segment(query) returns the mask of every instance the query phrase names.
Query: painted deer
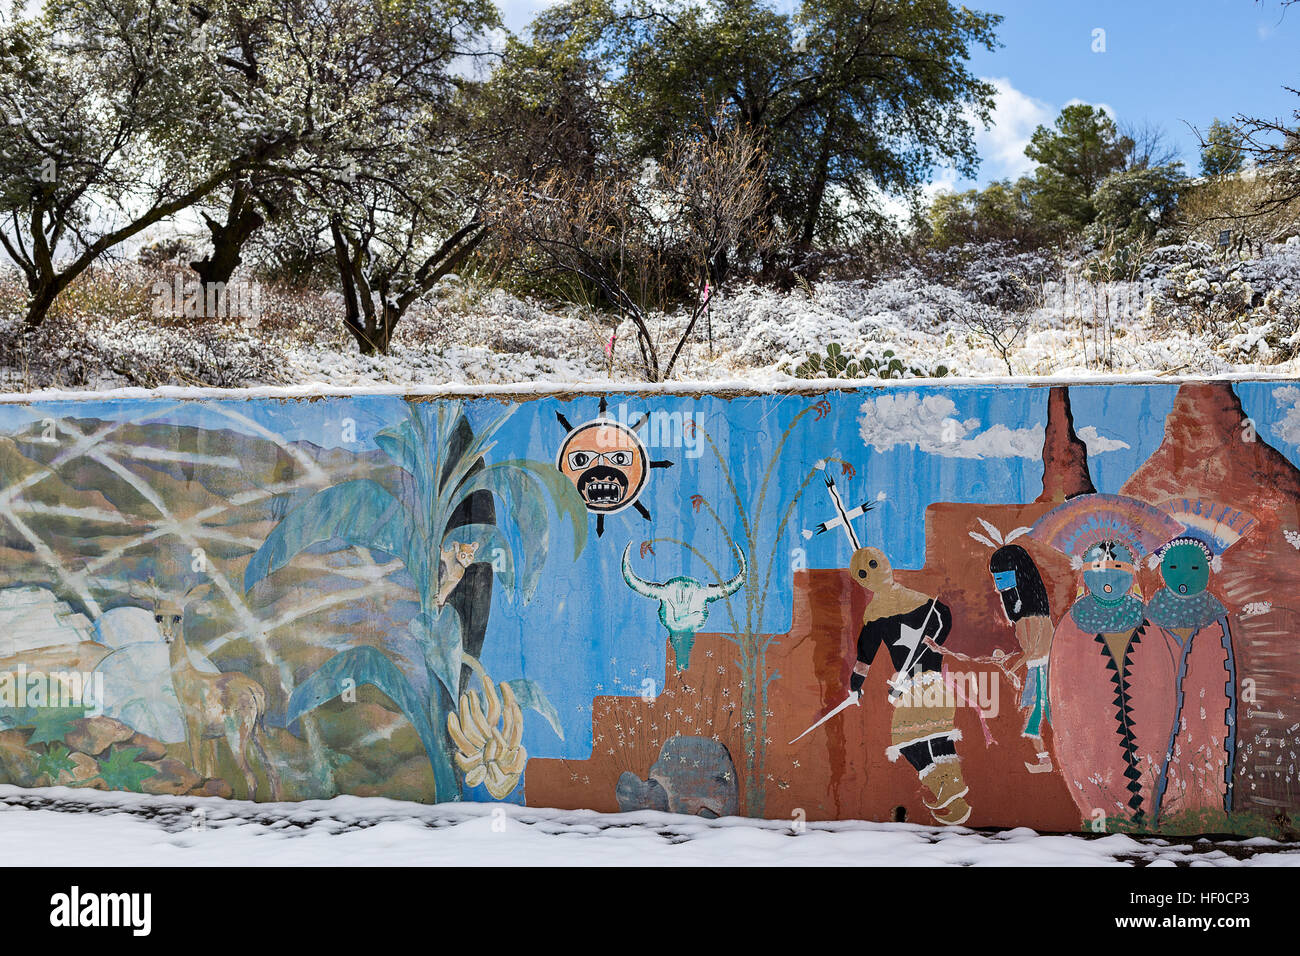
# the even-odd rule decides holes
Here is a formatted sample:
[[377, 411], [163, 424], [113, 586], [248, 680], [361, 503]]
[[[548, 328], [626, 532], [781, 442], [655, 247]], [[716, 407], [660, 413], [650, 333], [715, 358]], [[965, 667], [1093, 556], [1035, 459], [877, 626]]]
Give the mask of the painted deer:
[[278, 799], [280, 787], [278, 773], [266, 754], [264, 721], [267, 705], [266, 693], [258, 682], [239, 672], [209, 673], [198, 670], [191, 662], [184, 634], [184, 616], [186, 605], [207, 591], [209, 583], [193, 588], [180, 600], [154, 589], [153, 602], [155, 620], [169, 649], [171, 680], [182, 713], [186, 737], [194, 768], [206, 779], [217, 774], [216, 741], [224, 737], [245, 778], [248, 798], [254, 800], [257, 782], [249, 761], [249, 745], [255, 749], [267, 775], [272, 799]]

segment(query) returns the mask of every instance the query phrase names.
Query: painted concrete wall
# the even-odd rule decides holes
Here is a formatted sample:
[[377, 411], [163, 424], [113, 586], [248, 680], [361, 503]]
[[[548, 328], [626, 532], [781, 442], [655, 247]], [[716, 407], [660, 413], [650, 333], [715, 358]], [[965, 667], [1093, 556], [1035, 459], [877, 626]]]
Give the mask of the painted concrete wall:
[[1300, 387], [1277, 380], [1170, 384], [924, 384], [798, 394], [597, 393], [456, 398], [381, 394], [304, 398], [181, 396], [0, 404], [0, 781], [288, 800], [347, 793], [415, 800], [503, 800], [534, 805], [816, 819], [863, 818], [976, 825], [1291, 834], [1300, 721], [1296, 556], [1300, 543]]

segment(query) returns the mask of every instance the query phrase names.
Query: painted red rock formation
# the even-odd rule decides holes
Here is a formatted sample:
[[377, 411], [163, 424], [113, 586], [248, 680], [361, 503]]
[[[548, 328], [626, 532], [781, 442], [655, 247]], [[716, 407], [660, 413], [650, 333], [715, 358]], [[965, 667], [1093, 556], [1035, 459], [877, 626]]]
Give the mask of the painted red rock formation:
[[1049, 393], [1047, 422], [1045, 430], [1043, 456], [1044, 463], [1043, 490], [1036, 501], [1059, 503], [1076, 496], [1095, 492], [1088, 466], [1086, 445], [1075, 432], [1067, 386], [1052, 386]]

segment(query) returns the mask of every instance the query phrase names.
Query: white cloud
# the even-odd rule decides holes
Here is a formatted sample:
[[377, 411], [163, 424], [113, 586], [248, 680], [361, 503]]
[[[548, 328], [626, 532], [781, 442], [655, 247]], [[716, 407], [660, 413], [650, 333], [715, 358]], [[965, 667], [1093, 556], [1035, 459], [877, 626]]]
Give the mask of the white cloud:
[[929, 454], [960, 458], [1035, 458], [1041, 455], [1043, 436], [1042, 427], [1012, 429], [1000, 423], [982, 431], [979, 418], [957, 419], [955, 402], [945, 396], [931, 395], [921, 398], [916, 392], [876, 397], [863, 402], [858, 419], [861, 437], [868, 446], [883, 452], [900, 445], [909, 445]]
[[1300, 445], [1300, 387], [1294, 386], [1284, 386], [1274, 390], [1273, 397], [1278, 406], [1284, 413], [1283, 417], [1275, 426], [1275, 432], [1281, 440], [1289, 444]]
[[[969, 109], [965, 116], [975, 129], [975, 144], [980, 160], [980, 181], [987, 181], [1008, 178], [1013, 180], [1031, 171], [1035, 165], [1023, 152], [1038, 125], [1050, 125], [1057, 112], [1051, 105], [1019, 91], [1007, 77], [981, 77], [983, 81], [994, 87], [994, 102], [988, 130]], [[943, 165], [936, 169], [930, 185], [925, 190], [927, 200], [942, 191], [955, 191], [972, 186], [972, 182], [960, 180], [951, 166]]]
[[[926, 453], [955, 458], [988, 459], [1017, 458], [1036, 459], [1042, 456], [1044, 426], [1012, 427], [1000, 423], [984, 428], [979, 418], [958, 419], [954, 402], [944, 395], [930, 395], [922, 398], [917, 392], [878, 396], [863, 403], [858, 418], [860, 435], [866, 445], [882, 452], [900, 445], [912, 446]], [[1086, 426], [1077, 432], [1088, 447], [1089, 456], [1131, 447], [1122, 441], [1101, 435], [1094, 426]]]
[[1105, 452], [1131, 448], [1131, 446], [1121, 440], [1107, 437], [1100, 434], [1095, 426], [1088, 425], [1077, 430], [1076, 434], [1085, 444], [1090, 457]]
[[1017, 90], [1008, 78], [982, 78], [995, 88], [992, 125], [987, 131], [977, 126], [976, 143], [985, 169], [990, 178], [1016, 178], [1031, 171], [1035, 164], [1023, 153], [1038, 125], [1050, 125], [1057, 112], [1048, 104]]

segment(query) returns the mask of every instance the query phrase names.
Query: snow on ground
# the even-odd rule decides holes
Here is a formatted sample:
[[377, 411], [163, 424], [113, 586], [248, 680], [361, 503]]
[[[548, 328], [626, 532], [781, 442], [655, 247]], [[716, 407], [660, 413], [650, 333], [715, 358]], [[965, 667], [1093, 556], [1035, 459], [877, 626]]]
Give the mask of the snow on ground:
[[[1225, 262], [1201, 245], [1160, 248], [1135, 281], [1101, 282], [1075, 269], [1046, 275], [1028, 254], [964, 260], [940, 273], [907, 267], [875, 280], [830, 280], [787, 291], [743, 285], [719, 293], [683, 351], [674, 382], [736, 382], [762, 387], [793, 380], [797, 365], [834, 342], [855, 358], [887, 359], [887, 351], [924, 374], [942, 365], [964, 377], [1153, 374], [1300, 373], [1300, 241], [1293, 240], [1244, 262]], [[22, 345], [16, 314], [0, 321], [0, 390], [25, 392], [43, 388], [105, 389], [156, 385], [402, 387], [520, 383], [603, 384], [645, 381], [632, 324], [586, 308], [526, 301], [503, 291], [477, 289], [452, 277], [403, 320], [388, 355], [362, 356], [343, 328], [337, 295], [268, 292], [260, 320], [160, 323], [149, 318], [149, 275], [118, 265], [119, 272], [96, 278], [98, 293], [75, 319], [49, 320], [39, 343]], [[683, 328], [687, 316], [655, 314], [648, 319], [664, 362]], [[22, 297], [13, 290], [0, 301], [0, 315]]]
[[647, 811], [623, 814], [550, 810], [477, 803], [427, 805], [349, 796], [298, 803], [253, 803], [212, 798], [177, 798], [56, 788], [28, 789], [0, 785], [0, 857], [9, 866], [431, 865], [818, 866], [838, 865], [1231, 866], [1300, 866], [1300, 847], [1262, 839], [1220, 842], [1103, 836], [1041, 835], [1023, 828], [999, 832], [860, 822], [809, 823], [797, 834], [789, 822], [727, 818], [715, 821]]

